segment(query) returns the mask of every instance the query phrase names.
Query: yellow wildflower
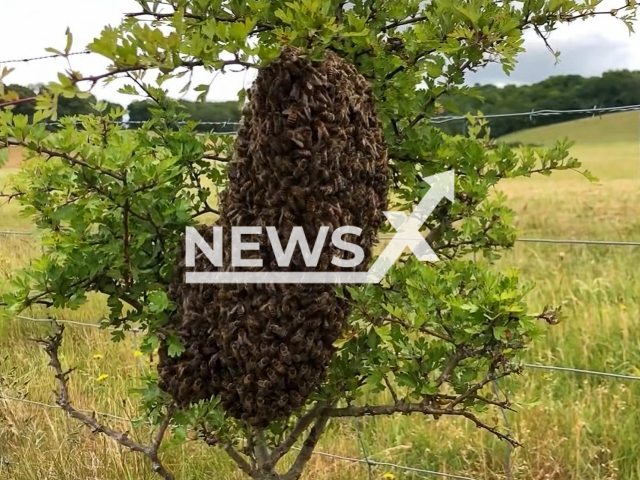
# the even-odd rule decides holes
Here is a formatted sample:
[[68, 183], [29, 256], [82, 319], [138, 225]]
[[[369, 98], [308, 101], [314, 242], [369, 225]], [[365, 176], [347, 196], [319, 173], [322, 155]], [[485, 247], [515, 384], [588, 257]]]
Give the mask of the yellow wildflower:
[[93, 357], [94, 359], [99, 360], [103, 358], [103, 354], [97, 353], [93, 355]]
[[138, 358], [143, 356], [143, 353], [140, 351], [135, 351], [134, 354], [135, 357]]
[[383, 478], [386, 480], [394, 480], [395, 478], [394, 474], [388, 472], [383, 474]]
[[108, 374], [102, 373], [96, 379], [97, 382], [101, 382], [105, 381], [108, 377]]

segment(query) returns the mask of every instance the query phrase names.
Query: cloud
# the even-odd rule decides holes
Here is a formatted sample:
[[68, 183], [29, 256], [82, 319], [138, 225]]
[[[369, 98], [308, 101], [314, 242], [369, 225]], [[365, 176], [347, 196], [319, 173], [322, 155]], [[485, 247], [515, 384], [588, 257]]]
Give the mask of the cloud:
[[[466, 78], [469, 84], [482, 83], [491, 83], [501, 85], [509, 83], [522, 84], [536, 83], [551, 76], [571, 74], [586, 76], [597, 76], [606, 71], [623, 69], [640, 70], [640, 34], [631, 34], [625, 25], [619, 20], [606, 15], [562, 25], [550, 35], [549, 42], [552, 48], [561, 53], [558, 63], [541, 38], [531, 31], [525, 33], [524, 52], [517, 57], [517, 66], [510, 75], [505, 75], [500, 64], [492, 64], [474, 73], [468, 74]], [[614, 2], [605, 2], [600, 9], [605, 10], [614, 6]], [[640, 26], [640, 22], [636, 22], [636, 31]]]
[[518, 62], [516, 68], [510, 75], [506, 75], [499, 64], [492, 64], [474, 73], [467, 75], [466, 79], [469, 84], [479, 83], [484, 84], [489, 83], [502, 85], [507, 83], [526, 84], [539, 82], [551, 76], [573, 74], [585, 76], [597, 76], [608, 70], [625, 69], [640, 69], [640, 62], [633, 60], [639, 60], [632, 54], [630, 45], [596, 34], [585, 38], [565, 39], [552, 43], [552, 48], [561, 53], [557, 63], [554, 56], [547, 48], [541, 39], [527, 41], [525, 45], [526, 51], [517, 58]]

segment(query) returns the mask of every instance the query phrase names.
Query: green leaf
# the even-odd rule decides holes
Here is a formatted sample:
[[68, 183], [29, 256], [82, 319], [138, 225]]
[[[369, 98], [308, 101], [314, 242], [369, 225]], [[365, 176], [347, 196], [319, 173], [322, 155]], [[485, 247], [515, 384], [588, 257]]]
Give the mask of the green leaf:
[[4, 166], [7, 162], [9, 157], [9, 149], [7, 148], [0, 148], [0, 168]]
[[73, 42], [73, 36], [70, 30], [70, 28], [67, 28], [65, 33], [66, 37], [66, 39], [65, 54], [69, 54], [71, 50]]

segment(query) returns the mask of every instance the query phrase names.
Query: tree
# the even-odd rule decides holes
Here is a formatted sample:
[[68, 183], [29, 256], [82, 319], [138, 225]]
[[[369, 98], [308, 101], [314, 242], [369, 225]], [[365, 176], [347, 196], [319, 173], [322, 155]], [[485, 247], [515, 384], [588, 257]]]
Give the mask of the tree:
[[[192, 119], [201, 123], [196, 127], [196, 131], [211, 132], [222, 132], [226, 133], [233, 130], [233, 125], [240, 120], [240, 107], [239, 102], [235, 101], [223, 102], [192, 102], [180, 100], [180, 104]], [[138, 101], [130, 103], [128, 107], [131, 122], [143, 122], [149, 120], [152, 116], [150, 109], [154, 105], [152, 101]]]
[[[391, 202], [395, 210], [410, 211], [429, 189], [421, 178], [452, 169], [456, 171], [456, 202], [440, 204], [423, 226], [428, 240], [443, 261], [429, 265], [404, 255], [381, 284], [345, 287], [355, 307], [324, 382], [297, 413], [260, 431], [228, 416], [215, 398], [178, 413], [151, 377], [143, 402], [151, 419], [161, 423], [153, 445], [142, 446], [71, 408], [66, 388], [67, 376], [56, 355], [61, 333], [44, 342], [60, 384], [60, 404], [75, 418], [149, 458], [159, 475], [172, 478], [156, 452], [168, 425], [193, 427], [208, 444], [221, 446], [247, 475], [255, 479], [298, 479], [328, 423], [334, 418], [417, 413], [437, 417], [459, 416], [517, 445], [517, 441], [486, 419], [482, 412], [510, 405], [508, 399], [489, 396], [486, 388], [498, 379], [519, 372], [522, 355], [533, 337], [541, 334], [540, 321], [555, 322], [554, 312], [526, 313], [525, 290], [514, 272], [500, 273], [490, 266], [515, 240], [512, 212], [494, 188], [501, 179], [580, 167], [564, 142], [549, 150], [527, 146], [516, 149], [492, 141], [485, 121], [470, 121], [465, 135], [448, 135], [429, 121], [440, 109], [443, 96], [472, 94], [463, 84], [465, 72], [498, 60], [508, 72], [522, 48], [523, 31], [531, 29], [543, 36], [560, 24], [600, 15], [615, 15], [630, 26], [636, 9], [633, 3], [601, 12], [596, 4], [566, 0], [513, 2], [437, 0], [431, 2], [358, 0], [353, 2], [309, 0], [251, 2], [184, 0], [162, 3], [139, 0], [140, 11], [134, 12], [117, 28], [107, 27], [88, 48], [113, 62], [108, 72], [93, 75], [71, 72], [49, 87], [51, 96], [40, 96], [33, 121], [9, 111], [0, 112], [0, 137], [5, 146], [22, 146], [34, 157], [16, 177], [11, 195], [31, 214], [46, 240], [44, 255], [14, 279], [12, 292], [3, 297], [10, 312], [41, 303], [50, 307], [79, 307], [91, 291], [107, 295], [115, 341], [134, 326], [146, 331], [145, 349], [166, 342], [171, 355], [179, 355], [184, 348], [166, 327], [175, 311], [166, 294], [184, 229], [216, 214], [215, 200], [205, 179], [217, 188], [225, 188], [225, 168], [233, 141], [227, 136], [195, 133], [197, 124], [161, 87], [165, 80], [186, 77], [197, 68], [211, 73], [233, 68], [259, 68], [274, 59], [284, 45], [293, 44], [319, 60], [327, 48], [354, 64], [372, 85], [391, 160]], [[117, 77], [129, 79], [122, 92], [146, 96], [154, 103], [149, 120], [138, 130], [124, 130], [116, 121], [124, 112], [97, 105], [98, 114], [76, 116], [80, 125], [63, 117], [59, 131], [47, 133], [41, 123], [52, 115], [56, 97], [77, 95], [84, 87]], [[291, 468], [280, 473], [277, 463], [301, 441]], [[210, 84], [195, 86], [204, 98]]]
[[[77, 96], [73, 96], [69, 98], [63, 97], [59, 98], [57, 104], [57, 115], [61, 117], [85, 114], [90, 114], [95, 112], [92, 106], [97, 100], [92, 94], [82, 98]], [[7, 99], [28, 99], [36, 97], [38, 94], [45, 95], [47, 91], [46, 87], [42, 85], [38, 85], [26, 87], [14, 84], [4, 86]], [[19, 103], [11, 107], [12, 111], [14, 115], [19, 114], [25, 115], [31, 119], [36, 111], [36, 107], [35, 102], [28, 101], [23, 103]], [[107, 102], [107, 108], [111, 110], [121, 107], [115, 103]]]

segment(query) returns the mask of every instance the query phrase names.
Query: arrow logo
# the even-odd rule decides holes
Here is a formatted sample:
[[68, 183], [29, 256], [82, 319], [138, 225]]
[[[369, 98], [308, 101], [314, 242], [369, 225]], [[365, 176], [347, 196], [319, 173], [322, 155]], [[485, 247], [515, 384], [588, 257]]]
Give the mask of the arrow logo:
[[431, 187], [427, 194], [421, 200], [410, 216], [403, 212], [383, 212], [397, 232], [391, 241], [368, 272], [368, 283], [379, 283], [407, 247], [411, 250], [420, 261], [440, 261], [438, 257], [423, 237], [419, 230], [438, 204], [444, 197], [454, 202], [454, 171], [450, 170], [424, 179]]

